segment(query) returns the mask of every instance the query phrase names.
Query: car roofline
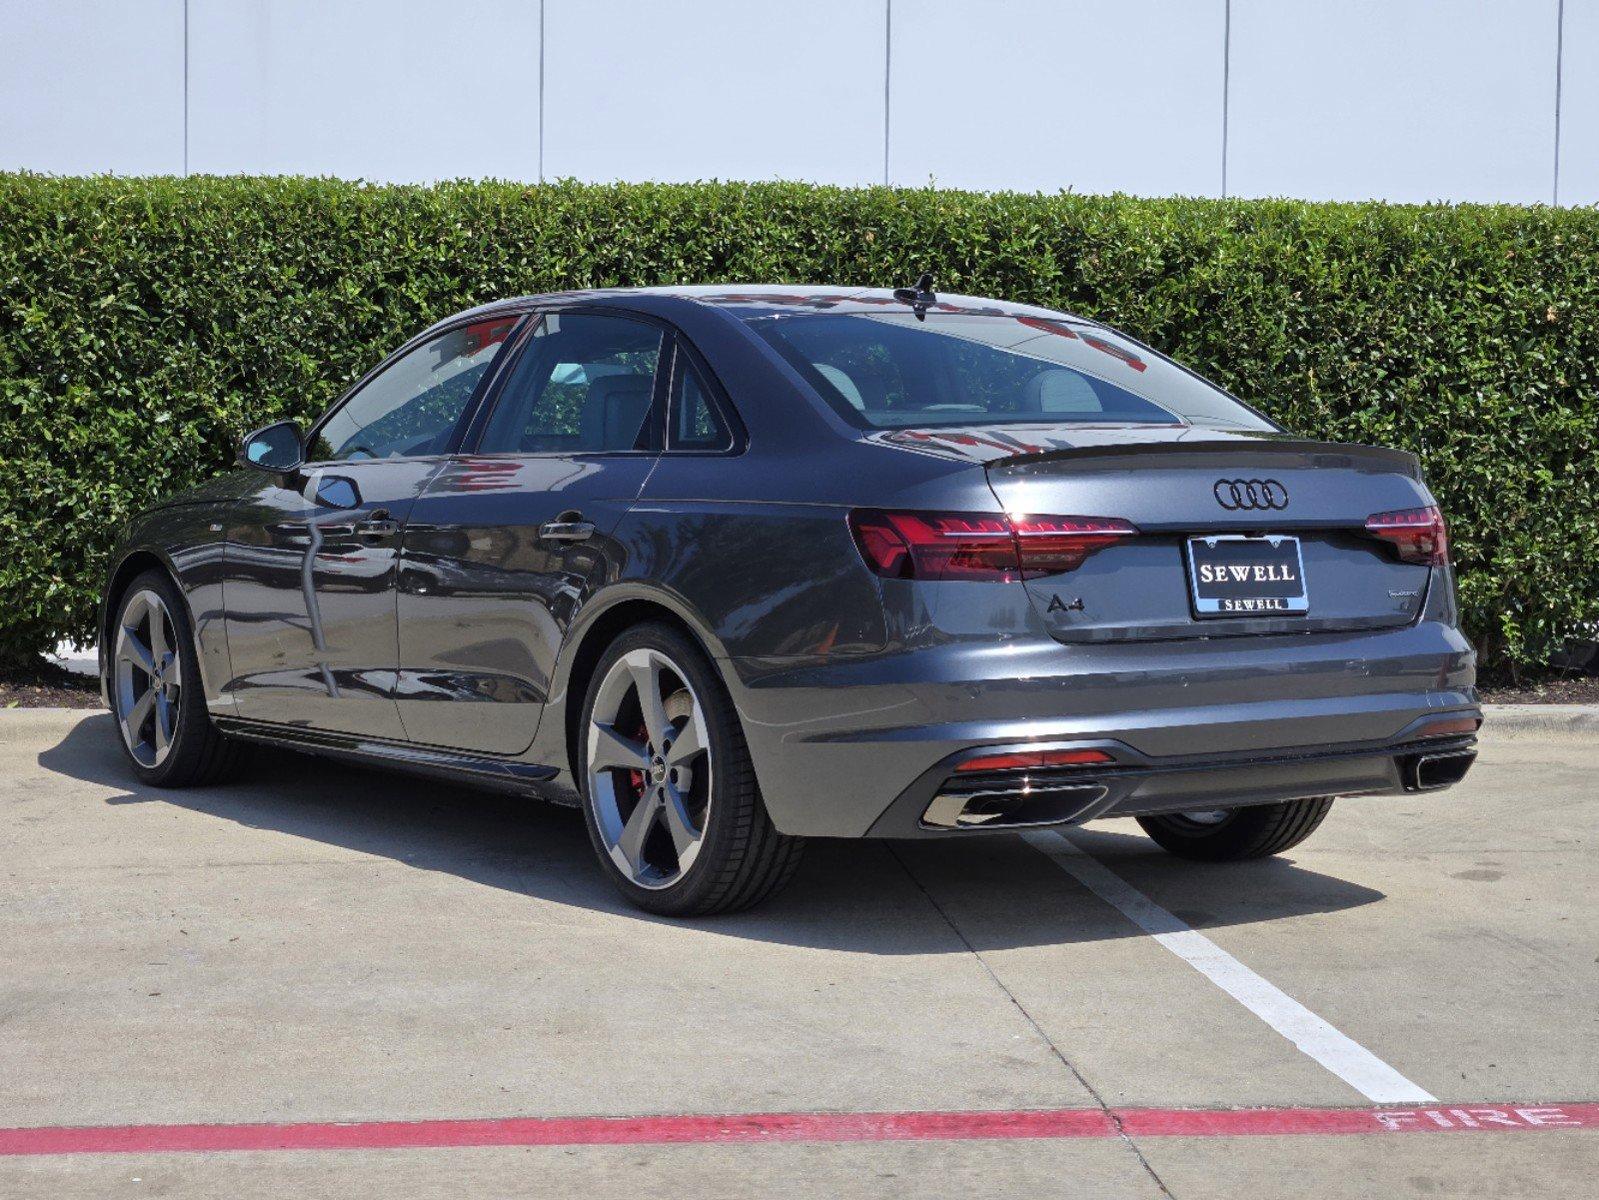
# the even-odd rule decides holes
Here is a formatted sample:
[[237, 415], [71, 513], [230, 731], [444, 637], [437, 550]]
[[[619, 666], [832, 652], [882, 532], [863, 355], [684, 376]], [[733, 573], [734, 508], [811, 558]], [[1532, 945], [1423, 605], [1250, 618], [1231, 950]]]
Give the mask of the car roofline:
[[[889, 288], [840, 287], [805, 285], [728, 283], [701, 285], [673, 285], [580, 289], [506, 297], [458, 312], [438, 320], [430, 329], [475, 316], [486, 316], [550, 306], [571, 307], [588, 303], [625, 305], [629, 299], [673, 299], [712, 309], [733, 310], [743, 307], [772, 310], [761, 315], [774, 316], [818, 311], [819, 304], [872, 308], [904, 306]], [[1101, 322], [1069, 311], [984, 297], [950, 293], [939, 297], [948, 315], [984, 315], [1062, 320], [1091, 327], [1108, 328]]]

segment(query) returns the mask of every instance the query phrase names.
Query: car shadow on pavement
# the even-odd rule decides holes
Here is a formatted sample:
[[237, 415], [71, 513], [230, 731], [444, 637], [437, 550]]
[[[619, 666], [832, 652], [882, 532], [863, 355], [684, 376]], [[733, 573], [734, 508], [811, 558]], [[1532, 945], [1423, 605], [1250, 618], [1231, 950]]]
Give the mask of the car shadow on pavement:
[[[38, 755], [39, 766], [52, 773], [119, 790], [105, 801], [114, 806], [156, 803], [438, 872], [539, 899], [648, 923], [662, 920], [634, 910], [617, 896], [599, 872], [581, 816], [573, 809], [277, 750], [256, 750], [233, 784], [163, 791], [137, 782], [121, 753], [109, 714], [97, 714], [77, 722], [62, 742]], [[1016, 836], [916, 842], [817, 840], [809, 847], [798, 876], [786, 890], [753, 911], [689, 922], [721, 935], [791, 945], [888, 955], [942, 953], [1107, 940], [1138, 935], [1139, 930]], [[1380, 891], [1299, 867], [1284, 857], [1218, 867], [1183, 862], [1159, 851], [1130, 821], [1073, 830], [1072, 840], [1196, 928], [1222, 927], [1353, 908], [1385, 899]]]

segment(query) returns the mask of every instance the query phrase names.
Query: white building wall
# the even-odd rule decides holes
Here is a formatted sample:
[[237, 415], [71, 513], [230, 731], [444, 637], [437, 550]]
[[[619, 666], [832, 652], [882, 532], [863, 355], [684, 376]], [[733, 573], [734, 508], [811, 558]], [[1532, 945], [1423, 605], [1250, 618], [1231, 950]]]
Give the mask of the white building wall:
[[110, 171], [127, 174], [176, 174], [184, 170], [184, 0], [128, 0], [124, 3], [89, 0], [0, 0], [0, 169], [26, 169], [61, 174], [86, 174]]
[[1560, 152], [1559, 199], [1562, 204], [1599, 204], [1599, 0], [1564, 0], [1564, 22]]
[[896, 184], [1054, 191], [1221, 195], [1225, 0], [1006, 0], [997, 4], [974, 4], [967, 0], [901, 0], [893, 6], [889, 177]]
[[1599, 202], [1599, 0], [478, 0], [468, 6], [446, 0], [0, 0], [0, 168], [66, 173], [306, 173], [389, 181], [492, 176], [510, 179], [785, 179], [1052, 191], [1548, 202], [1555, 196], [1558, 68], [1560, 202]]
[[1232, 0], [1228, 181], [1230, 195], [1342, 200], [1373, 198], [1407, 202], [1434, 200], [1548, 202], [1552, 199], [1555, 146], [1554, 120], [1558, 0]]
[[538, 70], [540, 43], [538, 4], [519, 0], [476, 0], [470, 5], [442, 4], [437, 0], [189, 0], [189, 170], [198, 173], [322, 174], [383, 180], [410, 180], [495, 175], [536, 179], [538, 151]]
[[881, 181], [883, 155], [885, 24], [882, 0], [807, 0], [803, 3], [774, 3], [752, 0], [547, 0], [544, 106], [544, 176], [589, 180], [801, 179], [842, 185]]

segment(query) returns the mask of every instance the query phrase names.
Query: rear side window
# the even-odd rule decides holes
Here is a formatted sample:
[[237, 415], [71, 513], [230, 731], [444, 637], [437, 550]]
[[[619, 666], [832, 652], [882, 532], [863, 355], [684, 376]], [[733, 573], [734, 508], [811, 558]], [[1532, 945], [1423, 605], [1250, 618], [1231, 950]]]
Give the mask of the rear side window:
[[342, 405], [318, 428], [309, 452], [310, 461], [349, 461], [378, 458], [427, 456], [444, 453], [473, 394], [520, 317], [501, 316], [461, 326], [426, 341], [390, 364]]
[[624, 452], [648, 447], [648, 417], [653, 406], [655, 379], [661, 356], [662, 333], [652, 325], [626, 318], [581, 314], [548, 314], [526, 341], [496, 402], [478, 447], [480, 453], [577, 453]]
[[670, 438], [668, 448], [686, 450], [726, 450], [733, 446], [732, 433], [715, 404], [703, 377], [685, 352], [679, 349], [675, 356], [674, 378], [670, 407]]
[[1276, 428], [1265, 419], [1191, 373], [1100, 327], [1061, 318], [930, 314], [922, 321], [906, 313], [822, 314], [752, 318], [749, 325], [806, 378], [816, 392], [846, 420], [863, 428], [991, 425], [1009, 423], [1128, 425], [1181, 424], [1264, 430]]

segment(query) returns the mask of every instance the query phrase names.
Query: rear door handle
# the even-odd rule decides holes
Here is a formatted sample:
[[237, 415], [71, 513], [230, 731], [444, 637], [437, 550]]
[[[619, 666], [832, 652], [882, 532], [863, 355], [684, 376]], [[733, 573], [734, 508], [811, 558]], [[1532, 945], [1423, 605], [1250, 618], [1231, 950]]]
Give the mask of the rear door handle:
[[539, 536], [542, 540], [572, 542], [584, 541], [595, 533], [595, 527], [593, 523], [581, 520], [573, 521], [556, 521], [543, 524], [539, 529]]
[[375, 509], [368, 518], [355, 524], [355, 531], [358, 536], [365, 538], [384, 538], [393, 536], [400, 530], [399, 522], [390, 518], [386, 509]]

